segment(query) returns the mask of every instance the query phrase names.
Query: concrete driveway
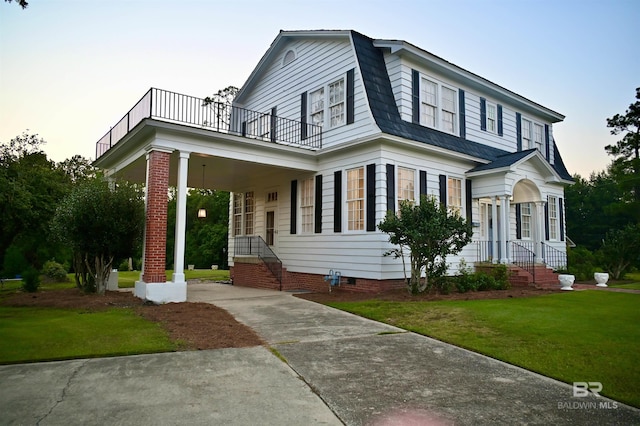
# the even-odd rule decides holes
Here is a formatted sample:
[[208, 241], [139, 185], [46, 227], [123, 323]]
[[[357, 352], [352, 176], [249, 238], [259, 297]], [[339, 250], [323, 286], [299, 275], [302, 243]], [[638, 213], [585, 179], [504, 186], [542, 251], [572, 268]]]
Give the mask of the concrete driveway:
[[[287, 293], [220, 285], [198, 284], [189, 286], [188, 300], [214, 303], [228, 310], [238, 320], [251, 327], [285, 358], [289, 365], [346, 425], [450, 424], [469, 425], [487, 424], [572, 425], [592, 424], [605, 425], [625, 425], [640, 424], [640, 410], [603, 397], [574, 397], [571, 386], [472, 352], [390, 326], [294, 297]], [[594, 381], [598, 378], [585, 377], [584, 381]]]

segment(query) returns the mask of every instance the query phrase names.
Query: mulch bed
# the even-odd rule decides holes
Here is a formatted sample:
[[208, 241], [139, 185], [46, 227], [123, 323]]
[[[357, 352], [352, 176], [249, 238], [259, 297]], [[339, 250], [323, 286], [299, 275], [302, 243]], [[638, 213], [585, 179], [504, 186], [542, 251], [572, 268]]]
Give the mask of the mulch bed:
[[44, 307], [69, 309], [102, 310], [114, 308], [131, 308], [145, 319], [160, 323], [167, 331], [173, 341], [179, 341], [181, 350], [197, 350], [246, 347], [264, 345], [262, 339], [250, 328], [238, 322], [225, 310], [211, 304], [201, 303], [171, 303], [159, 305], [145, 303], [130, 292], [121, 292], [107, 291], [105, 295], [85, 294], [77, 289], [65, 289], [50, 291], [40, 291], [36, 293], [27, 293], [19, 292], [0, 302], [3, 306], [28, 307]]

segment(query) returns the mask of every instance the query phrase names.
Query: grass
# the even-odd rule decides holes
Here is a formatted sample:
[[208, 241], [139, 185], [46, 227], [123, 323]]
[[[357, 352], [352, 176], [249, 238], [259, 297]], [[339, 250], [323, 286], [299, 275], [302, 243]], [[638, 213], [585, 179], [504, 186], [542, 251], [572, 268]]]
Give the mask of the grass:
[[[224, 270], [198, 269], [200, 270], [184, 270], [186, 280], [198, 279], [204, 281], [224, 281], [229, 280], [229, 270]], [[140, 280], [140, 271], [123, 271], [118, 273], [118, 280], [119, 288], [130, 288], [134, 287], [136, 281]], [[168, 281], [172, 279], [173, 270], [166, 270], [166, 276]], [[70, 275], [72, 280], [74, 275]]]
[[79, 358], [138, 354], [172, 351], [178, 349], [160, 325], [143, 319], [131, 309], [116, 309], [94, 312], [79, 310], [44, 308], [0, 307], [0, 343], [0, 363], [8, 363], [55, 360]]
[[636, 272], [634, 273], [627, 273], [624, 278], [628, 280], [632, 280], [634, 282], [622, 284], [618, 284], [614, 281], [607, 284], [611, 287], [619, 288], [628, 289], [640, 290], [640, 272]]
[[638, 387], [640, 372], [637, 356], [640, 351], [640, 308], [640, 295], [597, 291], [581, 291], [529, 298], [465, 301], [427, 302], [394, 302], [374, 301], [329, 303], [334, 307], [448, 342], [568, 383], [576, 381], [600, 381], [603, 385], [602, 394], [640, 408], [640, 393]]

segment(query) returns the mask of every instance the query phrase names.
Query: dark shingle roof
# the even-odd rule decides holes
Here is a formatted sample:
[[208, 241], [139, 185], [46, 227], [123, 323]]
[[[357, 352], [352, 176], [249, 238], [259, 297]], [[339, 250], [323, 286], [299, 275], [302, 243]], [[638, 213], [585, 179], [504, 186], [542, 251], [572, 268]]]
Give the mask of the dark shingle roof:
[[494, 160], [490, 163], [486, 164], [482, 164], [470, 170], [470, 172], [474, 172], [481, 171], [497, 169], [510, 166], [524, 158], [535, 151], [537, 149], [528, 149], [528, 150], [505, 154], [499, 156]]
[[[389, 134], [421, 142], [430, 145], [494, 162], [498, 161], [497, 166], [492, 166], [493, 163], [488, 164], [489, 168], [504, 167], [500, 161], [509, 161], [509, 154], [516, 154], [520, 155], [525, 152], [513, 153], [445, 133], [403, 120], [399, 113], [387, 71], [382, 50], [374, 46], [371, 39], [355, 31], [352, 31], [352, 38], [370, 108], [376, 123], [382, 132]], [[552, 166], [563, 179], [572, 180], [562, 161], [554, 143], [554, 149], [556, 164]]]

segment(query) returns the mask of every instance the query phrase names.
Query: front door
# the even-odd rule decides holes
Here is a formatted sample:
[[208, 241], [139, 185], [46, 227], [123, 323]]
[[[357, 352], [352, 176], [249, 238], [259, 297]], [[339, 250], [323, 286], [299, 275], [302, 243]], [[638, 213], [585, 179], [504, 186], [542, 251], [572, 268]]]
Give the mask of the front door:
[[266, 233], [266, 244], [273, 248], [276, 243], [276, 238], [277, 230], [275, 225], [276, 223], [276, 217], [275, 210], [267, 210], [266, 213], [266, 223], [265, 227]]

